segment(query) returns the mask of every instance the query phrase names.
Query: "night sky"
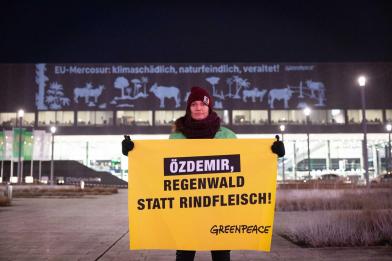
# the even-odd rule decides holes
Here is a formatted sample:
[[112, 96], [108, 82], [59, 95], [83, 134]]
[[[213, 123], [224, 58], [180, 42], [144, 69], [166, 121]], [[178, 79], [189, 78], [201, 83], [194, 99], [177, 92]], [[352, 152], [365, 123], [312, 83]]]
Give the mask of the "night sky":
[[0, 62], [363, 62], [392, 61], [392, 5], [385, 1], [342, 1], [261, 1], [254, 3], [250, 1], [204, 2], [182, 3], [178, 1], [136, 1], [131, 4], [126, 1], [82, 1], [51, 1], [6, 1], [2, 3], [0, 19]]

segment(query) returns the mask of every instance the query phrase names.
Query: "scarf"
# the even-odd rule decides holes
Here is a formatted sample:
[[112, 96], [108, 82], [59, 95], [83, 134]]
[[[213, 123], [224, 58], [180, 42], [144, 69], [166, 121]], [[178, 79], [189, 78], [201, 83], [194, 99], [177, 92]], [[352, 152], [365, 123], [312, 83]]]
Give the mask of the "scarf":
[[202, 120], [195, 120], [191, 118], [190, 113], [188, 113], [184, 116], [177, 119], [176, 122], [176, 131], [183, 133], [186, 138], [193, 139], [213, 138], [220, 127], [220, 119], [216, 112], [212, 111], [207, 118]]

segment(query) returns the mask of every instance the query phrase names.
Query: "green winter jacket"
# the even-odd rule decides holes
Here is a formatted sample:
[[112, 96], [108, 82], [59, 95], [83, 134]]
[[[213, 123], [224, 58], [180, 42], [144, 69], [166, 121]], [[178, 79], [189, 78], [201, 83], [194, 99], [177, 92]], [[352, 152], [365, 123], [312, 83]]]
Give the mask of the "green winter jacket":
[[[214, 139], [234, 139], [236, 138], [236, 134], [232, 131], [229, 129], [224, 127], [220, 127], [216, 134], [215, 133]], [[180, 132], [175, 132], [170, 134], [169, 139], [186, 139], [186, 137]]]

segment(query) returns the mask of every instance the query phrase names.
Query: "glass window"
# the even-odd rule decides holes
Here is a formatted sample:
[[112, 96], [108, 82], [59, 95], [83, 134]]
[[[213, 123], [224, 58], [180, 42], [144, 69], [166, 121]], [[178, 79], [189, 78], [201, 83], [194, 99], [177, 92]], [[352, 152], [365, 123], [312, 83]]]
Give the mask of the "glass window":
[[135, 125], [135, 115], [134, 111], [117, 111], [116, 115], [116, 119], [117, 125], [121, 126], [126, 125], [126, 126]]
[[325, 110], [312, 110], [310, 115], [309, 118], [310, 124], [317, 124], [322, 125], [327, 123], [327, 111]]
[[90, 125], [94, 125], [95, 123], [95, 112], [89, 111], [78, 111], [77, 114], [77, 125], [79, 126]]
[[[0, 123], [3, 127], [7, 127], [18, 126], [19, 122], [18, 120], [17, 113], [15, 112], [6, 113], [8, 112], [4, 113], [0, 113]], [[34, 126], [35, 122], [35, 113], [27, 113], [25, 112], [23, 117], [22, 120], [22, 126]]]
[[266, 110], [233, 110], [233, 124], [236, 125], [254, 125], [267, 124], [268, 122], [268, 111]]
[[152, 111], [135, 111], [135, 117], [136, 125], [139, 126], [152, 126]]
[[72, 111], [41, 111], [39, 112], [38, 113], [38, 126], [44, 126], [51, 125], [55, 124], [61, 126], [72, 126], [74, 122], [74, 112]]
[[290, 124], [304, 124], [306, 123], [306, 119], [304, 114], [302, 110], [272, 110], [271, 113], [271, 123], [274, 124], [279, 124], [283, 123]]
[[273, 124], [288, 123], [289, 115], [287, 110], [271, 110], [271, 123]]
[[129, 126], [133, 125], [138, 126], [151, 126], [152, 124], [152, 111], [117, 111], [117, 125], [125, 125]]
[[72, 126], [74, 123], [74, 112], [72, 111], [56, 111], [56, 118], [55, 116], [56, 121], [56, 125], [63, 126]]
[[178, 111], [175, 110], [171, 111], [155, 111], [155, 125], [160, 126], [162, 126], [173, 125], [176, 119], [185, 115], [185, 111]]
[[288, 113], [288, 124], [305, 124], [306, 122], [306, 116], [304, 114], [303, 110], [289, 110]]
[[23, 120], [22, 122], [23, 126], [34, 126], [35, 124], [35, 113], [24, 113]]
[[38, 114], [38, 126], [41, 126], [54, 125], [56, 120], [55, 121], [55, 116], [56, 116], [54, 111], [39, 111]]
[[361, 110], [349, 110], [347, 111], [348, 119], [348, 123], [351, 124], [357, 124], [362, 122], [362, 115]]
[[345, 122], [345, 120], [344, 111], [339, 109], [331, 109], [333, 110], [328, 110], [328, 123], [331, 124], [344, 124]]
[[392, 122], [392, 110], [391, 109], [387, 109], [389, 110], [386, 110], [386, 121], [388, 122]]
[[233, 115], [233, 125], [249, 125], [251, 124], [250, 119], [250, 111], [248, 110], [234, 110], [232, 111]]
[[113, 112], [111, 111], [96, 111], [95, 114], [95, 125], [113, 125]]
[[[367, 123], [372, 124], [379, 124], [383, 122], [382, 111], [383, 110], [366, 110], [366, 117]], [[362, 110], [348, 110], [348, 115], [349, 123], [361, 123], [362, 121]]]
[[266, 110], [252, 110], [250, 111], [251, 115], [251, 120], [252, 124], [258, 124], [256, 125], [263, 124], [268, 124], [268, 111]]
[[379, 124], [383, 122], [382, 110], [366, 110], [366, 115], [367, 123], [372, 124]]
[[100, 126], [112, 125], [113, 123], [113, 112], [111, 111], [79, 111], [78, 114], [78, 126], [82, 126], [86, 125], [89, 126], [93, 125]]
[[17, 114], [16, 112], [12, 112], [10, 113], [0, 113], [0, 121], [1, 125], [5, 127], [16, 126], [17, 122]]
[[220, 118], [221, 119], [221, 123], [224, 125], [230, 124], [229, 123], [229, 111], [227, 110], [215, 110], [215, 111]]

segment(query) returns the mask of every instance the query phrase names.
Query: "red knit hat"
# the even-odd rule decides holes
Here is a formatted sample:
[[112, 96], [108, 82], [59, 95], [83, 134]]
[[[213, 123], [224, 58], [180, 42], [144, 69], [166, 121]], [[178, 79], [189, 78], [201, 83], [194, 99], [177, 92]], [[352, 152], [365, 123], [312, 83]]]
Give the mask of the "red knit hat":
[[213, 101], [210, 95], [207, 90], [201, 87], [198, 87], [196, 86], [191, 88], [191, 92], [188, 98], [187, 103], [187, 111], [190, 111], [190, 107], [193, 101], [201, 101], [209, 107], [209, 108], [211, 112], [212, 108]]

